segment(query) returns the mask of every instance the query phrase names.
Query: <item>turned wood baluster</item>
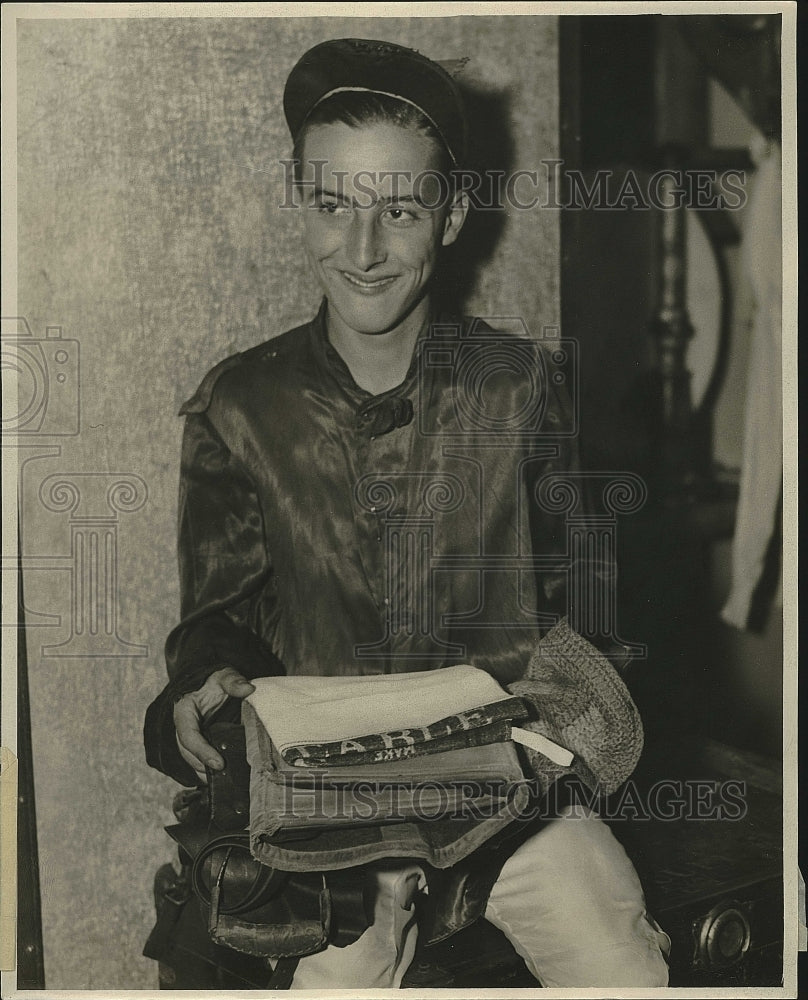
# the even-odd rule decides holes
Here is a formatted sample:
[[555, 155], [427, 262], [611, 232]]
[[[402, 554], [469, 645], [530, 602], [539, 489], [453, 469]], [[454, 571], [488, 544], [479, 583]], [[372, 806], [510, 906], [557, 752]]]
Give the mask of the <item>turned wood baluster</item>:
[[[690, 453], [692, 416], [690, 385], [691, 375], [685, 363], [688, 343], [693, 334], [686, 303], [686, 215], [683, 206], [658, 211], [658, 283], [657, 302], [651, 326], [656, 348], [655, 362], [659, 397], [662, 445], [659, 457], [662, 463], [661, 477], [667, 491], [685, 486], [692, 478], [693, 457]], [[676, 200], [677, 177], [665, 175], [661, 180], [660, 191], [662, 203], [674, 205]]]

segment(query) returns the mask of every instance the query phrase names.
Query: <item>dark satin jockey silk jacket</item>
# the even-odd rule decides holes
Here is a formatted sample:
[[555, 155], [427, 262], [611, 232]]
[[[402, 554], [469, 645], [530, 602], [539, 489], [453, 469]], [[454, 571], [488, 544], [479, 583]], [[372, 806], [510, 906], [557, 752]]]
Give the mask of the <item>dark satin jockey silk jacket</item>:
[[376, 398], [359, 388], [325, 334], [325, 302], [315, 320], [216, 365], [186, 404], [179, 505], [181, 620], [165, 644], [170, 682], [148, 710], [145, 731], [147, 762], [188, 786], [197, 778], [177, 752], [172, 715], [176, 698], [200, 687], [212, 671], [231, 665], [248, 678], [277, 674], [360, 675], [436, 669], [456, 663], [474, 663], [505, 685], [521, 676], [537, 639], [566, 609], [566, 523], [540, 486], [544, 477], [562, 475], [575, 467], [570, 403], [546, 348], [531, 340], [497, 332], [479, 321], [434, 322], [419, 339], [408, 375], [399, 387]]

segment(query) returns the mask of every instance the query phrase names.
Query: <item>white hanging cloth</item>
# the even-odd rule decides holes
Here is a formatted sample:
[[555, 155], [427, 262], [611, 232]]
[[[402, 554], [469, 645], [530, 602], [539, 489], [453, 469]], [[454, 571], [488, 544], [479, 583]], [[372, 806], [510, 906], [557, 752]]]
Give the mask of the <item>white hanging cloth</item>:
[[754, 592], [762, 573], [766, 553], [774, 529], [782, 486], [783, 445], [782, 430], [782, 279], [781, 149], [774, 141], [757, 151], [758, 166], [744, 224], [742, 247], [744, 269], [751, 288], [753, 303], [740, 492], [732, 551], [731, 593], [721, 613], [722, 620], [739, 629], [746, 629]]

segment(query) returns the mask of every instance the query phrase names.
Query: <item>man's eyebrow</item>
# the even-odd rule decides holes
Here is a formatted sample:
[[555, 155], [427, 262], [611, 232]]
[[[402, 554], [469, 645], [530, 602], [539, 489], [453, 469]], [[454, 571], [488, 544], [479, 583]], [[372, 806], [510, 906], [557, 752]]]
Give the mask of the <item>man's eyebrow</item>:
[[387, 203], [395, 202], [396, 203], [415, 203], [422, 207], [423, 207], [423, 201], [411, 194], [403, 194], [405, 195], [392, 196], [385, 198], [379, 199]]
[[[344, 193], [333, 191], [327, 188], [315, 187], [312, 191], [313, 198], [321, 198], [323, 197], [332, 198], [345, 204], [350, 205], [357, 201], [365, 202], [369, 192], [363, 192], [362, 196], [358, 199], [348, 197]], [[383, 197], [378, 197], [374, 200], [374, 204], [381, 202], [384, 204], [415, 204], [422, 208], [426, 207], [425, 203], [420, 199], [411, 194], [402, 194], [402, 195]]]
[[341, 193], [332, 191], [328, 189], [318, 187], [314, 187], [312, 193], [315, 198], [324, 197], [329, 197], [342, 202], [350, 203], [351, 199]]

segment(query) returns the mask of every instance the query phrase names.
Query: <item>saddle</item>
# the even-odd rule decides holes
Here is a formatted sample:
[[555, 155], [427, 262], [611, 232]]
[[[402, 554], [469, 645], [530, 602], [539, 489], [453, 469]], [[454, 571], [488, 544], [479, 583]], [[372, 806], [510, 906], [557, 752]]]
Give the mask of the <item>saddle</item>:
[[[342, 947], [358, 939], [371, 922], [373, 906], [367, 866], [331, 872], [286, 872], [259, 862], [252, 857], [247, 830], [249, 811], [249, 775], [243, 726], [220, 718], [206, 727], [205, 736], [226, 761], [223, 771], [208, 770], [208, 788], [184, 789], [175, 796], [174, 812], [178, 822], [164, 829], [179, 847], [180, 874], [168, 886], [158, 907], [158, 918], [142, 954], [163, 963], [172, 949], [184, 908], [190, 905], [199, 908], [205, 918], [209, 942], [260, 959], [278, 960], [269, 988], [284, 988], [272, 982], [276, 976], [290, 981], [297, 958], [320, 951], [330, 944]], [[206, 942], [200, 941], [195, 950], [207, 953]]]

